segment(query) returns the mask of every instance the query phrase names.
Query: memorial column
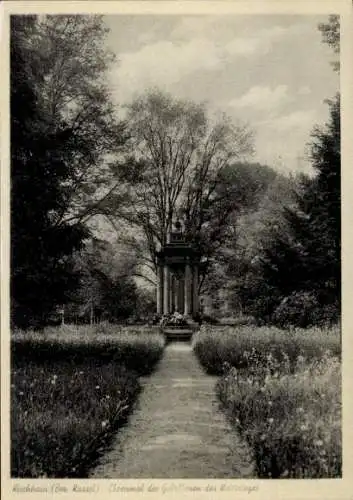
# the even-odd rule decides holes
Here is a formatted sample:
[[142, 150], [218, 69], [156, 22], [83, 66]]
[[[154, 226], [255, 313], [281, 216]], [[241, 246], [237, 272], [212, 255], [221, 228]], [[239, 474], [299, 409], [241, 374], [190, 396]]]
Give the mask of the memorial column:
[[191, 311], [191, 269], [190, 264], [187, 263], [185, 266], [185, 274], [184, 295], [184, 313], [186, 316], [190, 315]]
[[170, 283], [170, 272], [167, 265], [165, 263], [163, 272], [164, 276], [163, 299], [163, 314], [169, 314], [169, 303]]
[[170, 271], [170, 282], [169, 301], [169, 312], [172, 313], [174, 312], [174, 306], [175, 308], [174, 299], [174, 289], [175, 281], [174, 276]]
[[175, 311], [178, 312], [180, 312], [180, 299], [179, 301], [180, 294], [179, 292], [180, 284], [179, 278], [176, 274], [175, 276], [175, 280], [174, 297]]
[[198, 267], [196, 264], [193, 268], [193, 314], [198, 314], [199, 310], [199, 306], [198, 289]]
[[163, 313], [163, 268], [160, 264], [157, 267], [157, 314], [160, 314], [159, 315]]
[[178, 296], [179, 312], [182, 314], [184, 314], [184, 281], [183, 277], [179, 276], [179, 285]]

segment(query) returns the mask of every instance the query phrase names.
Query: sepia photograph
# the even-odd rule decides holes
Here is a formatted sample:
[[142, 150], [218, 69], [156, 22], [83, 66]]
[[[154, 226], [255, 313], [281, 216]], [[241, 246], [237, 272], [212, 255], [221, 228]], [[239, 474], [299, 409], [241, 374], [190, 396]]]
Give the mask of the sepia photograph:
[[[12, 14], [9, 19], [10, 111], [10, 473], [12, 479], [342, 479], [341, 193], [340, 14], [197, 14]], [[116, 482], [112, 492], [125, 493]]]

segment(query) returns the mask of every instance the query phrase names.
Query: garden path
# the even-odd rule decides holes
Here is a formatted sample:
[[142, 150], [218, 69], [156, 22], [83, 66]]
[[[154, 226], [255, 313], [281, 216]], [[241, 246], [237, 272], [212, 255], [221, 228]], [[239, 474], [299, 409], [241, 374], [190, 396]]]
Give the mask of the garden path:
[[155, 372], [149, 377], [142, 380], [143, 388], [138, 404], [127, 425], [118, 433], [110, 450], [102, 458], [99, 464], [91, 473], [91, 477], [100, 478], [235, 478], [254, 477], [250, 454], [245, 444], [232, 429], [219, 409], [214, 389], [216, 378], [205, 374], [202, 370], [193, 352], [190, 343], [174, 342], [167, 346], [164, 355]]

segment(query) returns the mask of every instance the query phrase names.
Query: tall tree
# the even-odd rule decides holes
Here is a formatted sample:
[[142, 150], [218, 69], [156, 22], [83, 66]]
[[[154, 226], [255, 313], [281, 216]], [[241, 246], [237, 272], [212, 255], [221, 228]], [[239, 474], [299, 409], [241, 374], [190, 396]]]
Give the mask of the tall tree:
[[294, 293], [310, 293], [322, 307], [320, 311], [313, 312], [312, 320], [317, 320], [320, 315], [325, 316], [325, 307], [330, 306], [332, 313], [330, 319], [337, 318], [340, 310], [341, 278], [341, 242], [340, 169], [340, 101], [338, 96], [330, 102], [330, 119], [324, 127], [316, 127], [312, 133], [311, 152], [312, 164], [318, 174], [313, 178], [303, 178], [297, 194], [295, 207], [284, 207], [283, 212], [287, 229], [283, 231], [272, 227], [260, 255], [260, 260], [257, 264], [259, 275], [266, 286], [256, 290], [257, 302], [261, 301], [261, 294], [264, 298], [271, 296], [271, 304], [265, 301], [262, 307], [257, 307], [257, 314], [271, 314], [283, 299]]
[[36, 21], [34, 17], [20, 16], [11, 16], [11, 294], [12, 318], [15, 323], [22, 326], [41, 322], [54, 305], [65, 301], [66, 293], [75, 283], [70, 260], [71, 252], [80, 245], [85, 232], [81, 225], [71, 226], [63, 223], [59, 228], [54, 222], [56, 213], [61, 211], [64, 200], [61, 189], [61, 183], [67, 179], [69, 169], [63, 159], [63, 154], [70, 138], [70, 134], [61, 122], [53, 132], [35, 83], [42, 79], [39, 57], [33, 53], [30, 40], [36, 30]]
[[104, 211], [104, 203], [119, 186], [110, 176], [109, 161], [120, 153], [125, 139], [125, 126], [118, 121], [109, 94], [105, 77], [111, 58], [104, 45], [106, 30], [100, 16], [65, 16], [36, 17], [13, 16], [11, 20], [11, 122], [12, 188], [11, 192], [12, 228], [12, 292], [15, 322], [25, 325], [34, 317], [40, 322], [56, 304], [66, 302], [72, 288], [78, 284], [74, 277], [71, 253], [80, 247], [83, 239], [88, 233], [85, 224], [93, 216]]
[[270, 282], [265, 280], [262, 264], [264, 248], [269, 247], [275, 237], [281, 239], [286, 238], [289, 233], [289, 224], [284, 215], [283, 210], [285, 206], [290, 206], [294, 205], [293, 193], [297, 182], [297, 178], [289, 178], [276, 173], [268, 167], [260, 167], [254, 171], [257, 176], [267, 174], [268, 181], [259, 192], [258, 201], [255, 206], [246, 211], [234, 221], [233, 236], [224, 249], [224, 259], [226, 280], [230, 301], [246, 313], [262, 314], [264, 310], [269, 310], [269, 301], [278, 299]]
[[313, 233], [319, 245], [315, 245], [314, 253], [317, 270], [317, 277], [324, 287], [329, 289], [334, 298], [340, 299], [341, 278], [340, 276], [341, 264], [341, 158], [340, 149], [341, 145], [340, 138], [340, 97], [338, 94], [333, 100], [329, 101], [330, 111], [330, 119], [324, 127], [316, 127], [312, 135], [311, 157], [313, 166], [318, 173], [306, 194], [311, 215]]
[[[290, 315], [296, 307], [299, 310], [307, 306], [309, 315], [304, 321], [316, 321], [326, 315], [326, 310], [330, 310], [330, 320], [338, 317], [340, 310], [341, 286], [341, 248], [340, 145], [340, 98], [338, 93], [334, 99], [328, 101], [330, 112], [329, 122], [322, 126], [315, 127], [311, 135], [310, 158], [317, 175], [311, 178], [302, 176], [295, 198], [295, 206], [283, 208], [285, 231], [271, 227], [255, 266], [257, 270], [256, 276], [261, 278], [253, 287], [245, 287], [245, 294], [250, 289], [250, 298], [255, 296], [253, 309], [256, 314], [270, 316], [283, 299], [282, 306], [290, 297], [294, 298], [292, 306], [284, 306], [280, 311]], [[339, 55], [340, 47], [340, 25], [338, 16], [330, 16], [327, 23], [320, 24], [319, 28], [323, 37], [323, 41], [333, 48], [335, 54]], [[335, 60], [333, 64], [334, 70], [339, 72], [339, 60]]]
[[117, 190], [119, 186], [112, 178], [109, 163], [115, 156], [121, 154], [126, 139], [125, 124], [117, 118], [116, 110], [110, 98], [110, 92], [107, 82], [107, 72], [115, 57], [106, 47], [106, 38], [108, 31], [100, 15], [50, 15], [42, 17], [37, 23], [34, 35], [31, 39], [31, 46], [40, 59], [41, 69], [41, 79], [36, 82], [37, 90], [54, 132], [63, 123], [71, 132], [71, 140], [65, 151], [65, 160], [69, 168], [69, 177], [61, 186], [66, 203], [61, 212], [57, 214], [57, 224], [65, 223], [86, 222], [95, 215], [104, 212], [104, 205], [111, 193], [115, 191], [115, 202], [117, 198]]
[[156, 252], [159, 246], [165, 244], [174, 219], [181, 216], [185, 223], [185, 230], [188, 238], [201, 249], [201, 253], [206, 254], [206, 241], [219, 241], [231, 212], [242, 203], [239, 186], [237, 192], [239, 199], [235, 195], [236, 188], [235, 175], [230, 169], [230, 164], [251, 152], [251, 135], [245, 127], [233, 125], [230, 120], [223, 118], [212, 123], [208, 116], [204, 105], [176, 99], [157, 90], [151, 90], [135, 100], [128, 108], [131, 156], [124, 166], [118, 165], [117, 173], [120, 180], [124, 182], [130, 198], [125, 210], [118, 210], [117, 215], [127, 220], [141, 230], [148, 244], [149, 257], [153, 268]]

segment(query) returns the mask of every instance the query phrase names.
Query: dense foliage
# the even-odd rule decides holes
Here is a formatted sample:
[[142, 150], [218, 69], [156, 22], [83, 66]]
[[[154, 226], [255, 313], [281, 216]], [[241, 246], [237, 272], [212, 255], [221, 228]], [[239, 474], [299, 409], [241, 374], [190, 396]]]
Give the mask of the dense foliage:
[[[273, 313], [283, 300], [295, 293], [303, 293], [302, 306], [306, 310], [308, 324], [314, 324], [320, 321], [319, 306], [321, 307], [321, 319], [337, 320], [340, 313], [341, 273], [341, 246], [340, 149], [340, 101], [338, 96], [330, 105], [330, 119], [325, 128], [316, 128], [312, 135], [311, 156], [313, 166], [317, 173], [315, 177], [302, 183], [296, 197], [296, 208], [285, 208], [284, 216], [287, 221], [289, 230], [286, 234], [275, 232], [269, 245], [265, 247], [260, 266], [262, 275], [273, 297], [272, 303], [266, 314]], [[331, 317], [327, 318], [326, 311], [328, 307], [332, 311]]]
[[79, 248], [86, 232], [81, 224], [72, 225], [56, 223], [56, 215], [60, 214], [65, 204], [65, 197], [60, 185], [69, 177], [70, 167], [64, 159], [66, 148], [69, 148], [72, 140], [72, 131], [68, 130], [64, 122], [58, 123], [54, 131], [50, 125], [50, 120], [37, 93], [35, 82], [42, 78], [39, 59], [33, 57], [29, 40], [35, 29], [35, 20], [31, 17], [11, 17], [11, 24], [11, 252], [12, 280], [11, 284], [12, 306], [12, 319], [17, 324], [25, 326], [31, 323], [41, 322], [43, 316], [51, 310], [54, 304], [64, 302], [66, 295], [76, 284], [70, 257], [73, 250]]
[[281, 325], [308, 326], [314, 324], [337, 321], [340, 314], [341, 286], [341, 219], [340, 174], [340, 99], [338, 95], [333, 100], [329, 101], [330, 115], [328, 123], [323, 127], [316, 127], [313, 132], [310, 153], [312, 164], [316, 174], [312, 177], [302, 175], [287, 181], [276, 179], [273, 184], [274, 190], [270, 187], [269, 195], [263, 198], [258, 210], [244, 216], [233, 247], [234, 251], [226, 261], [226, 273], [231, 279], [229, 286], [230, 290], [240, 301], [240, 306], [245, 313], [254, 315], [260, 322], [270, 322]]
[[40, 325], [46, 322], [49, 314], [56, 306], [68, 303], [71, 294], [80, 284], [72, 257], [73, 252], [80, 249], [89, 233], [86, 223], [103, 206], [107, 195], [113, 188], [108, 175], [107, 156], [118, 152], [124, 140], [123, 124], [117, 123], [103, 76], [111, 59], [103, 44], [107, 32], [100, 16], [11, 16], [11, 225], [12, 279], [11, 286], [12, 322], [20, 326]]

